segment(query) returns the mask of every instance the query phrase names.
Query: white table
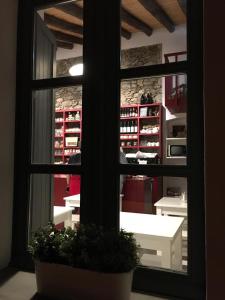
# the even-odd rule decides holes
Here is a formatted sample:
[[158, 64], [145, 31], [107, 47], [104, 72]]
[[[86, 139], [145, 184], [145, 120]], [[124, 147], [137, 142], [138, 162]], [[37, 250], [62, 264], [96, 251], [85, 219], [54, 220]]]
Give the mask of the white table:
[[152, 250], [156, 250], [160, 251], [161, 255], [161, 267], [176, 270], [182, 270], [182, 226], [184, 219], [183, 217], [176, 217], [162, 216], [147, 214], [132, 213], [120, 212], [120, 227], [125, 229], [126, 231], [133, 232], [137, 241], [143, 249]]
[[[65, 206], [67, 207], [78, 208], [80, 207], [80, 194], [78, 194], [69, 196], [63, 198], [65, 202]], [[73, 225], [77, 223], [78, 221], [79, 223], [80, 218], [79, 214], [73, 214], [72, 217], [72, 223]], [[72, 227], [73, 229], [73, 226]]]
[[80, 207], [80, 194], [75, 194], [77, 195], [74, 195], [66, 197], [63, 198], [65, 202], [66, 207]]
[[[80, 206], [80, 194], [78, 194], [69, 196], [63, 198], [65, 202], [65, 206], [68, 207], [72, 207], [79, 208]], [[73, 214], [72, 217], [72, 222], [75, 223], [79, 222], [79, 214]], [[120, 194], [120, 210], [122, 206], [122, 199], [124, 195], [122, 194]]]
[[71, 207], [58, 206], [54, 206], [54, 224], [56, 225], [61, 223], [64, 222], [64, 226], [67, 227], [69, 226], [72, 227], [72, 214], [73, 208]]
[[[140, 245], [143, 250], [156, 250], [160, 251], [161, 255], [161, 266], [164, 268], [170, 268], [176, 270], [182, 270], [182, 238], [181, 231], [184, 218], [180, 217], [158, 216], [157, 215], [145, 214], [132, 213], [120, 212], [120, 227], [125, 229], [127, 231], [133, 232], [137, 241]], [[63, 198], [66, 202], [66, 207], [72, 206], [75, 207], [80, 207], [80, 194]]]
[[156, 206], [156, 211], [157, 215], [167, 215], [182, 216], [187, 217], [187, 202], [183, 201], [178, 197], [164, 197], [162, 198], [153, 205]]
[[183, 238], [187, 238], [187, 202], [183, 201], [178, 197], [164, 197], [162, 198], [153, 205], [156, 206], [156, 213], [157, 215], [161, 215], [168, 216], [168, 215], [173, 216], [181, 216], [185, 218], [185, 220], [183, 226], [183, 230], [182, 234]]
[[185, 267], [187, 264], [187, 238], [188, 234], [187, 227], [187, 202], [186, 202], [182, 200], [178, 197], [163, 197], [153, 205], [157, 206], [156, 207], [156, 211], [157, 215], [161, 215], [168, 216], [168, 215], [173, 216], [180, 216], [184, 217], [184, 221], [182, 227], [182, 244], [183, 244], [182, 248], [182, 252], [183, 260], [182, 262]]

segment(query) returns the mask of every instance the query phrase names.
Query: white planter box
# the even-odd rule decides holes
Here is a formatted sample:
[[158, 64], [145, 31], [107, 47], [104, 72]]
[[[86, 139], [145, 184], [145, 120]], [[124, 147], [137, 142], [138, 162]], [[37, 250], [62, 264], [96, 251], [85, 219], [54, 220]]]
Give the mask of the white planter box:
[[81, 269], [58, 264], [54, 264], [36, 261], [35, 263], [35, 267], [37, 286], [37, 290], [41, 295], [49, 297], [55, 300], [130, 300], [130, 295], [132, 282], [133, 272], [123, 273], [103, 273]]

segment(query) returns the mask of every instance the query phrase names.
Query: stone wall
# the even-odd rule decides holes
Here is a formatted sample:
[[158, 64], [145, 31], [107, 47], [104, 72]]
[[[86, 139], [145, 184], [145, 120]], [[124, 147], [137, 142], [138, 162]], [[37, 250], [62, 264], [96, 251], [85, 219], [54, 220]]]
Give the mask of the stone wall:
[[145, 66], [158, 64], [162, 62], [162, 47], [161, 43], [156, 45], [146, 46], [135, 48], [126, 49], [121, 51], [121, 68], [129, 68], [141, 66]]
[[82, 107], [82, 86], [80, 85], [76, 86], [62, 88], [59, 88], [55, 90], [55, 100], [56, 98], [55, 106], [56, 110], [73, 109]]
[[70, 75], [69, 72], [70, 67], [71, 67], [76, 64], [82, 63], [83, 62], [83, 58], [81, 57], [73, 57], [75, 58], [71, 58], [59, 60], [56, 63], [56, 71], [57, 77], [65, 76], [69, 76]]
[[141, 78], [129, 80], [123, 80], [121, 83], [121, 105], [140, 104], [140, 99], [143, 93], [151, 93], [153, 98], [154, 102], [161, 102], [162, 94], [162, 86], [161, 81], [162, 81], [160, 77], [151, 77], [146, 78]]
[[[159, 77], [151, 77], [143, 78], [124, 80], [121, 83], [121, 105], [138, 104], [143, 93], [151, 93], [153, 98], [155, 102], [161, 102], [162, 92], [162, 79]], [[147, 46], [122, 50], [121, 55], [121, 68], [127, 68], [157, 64], [161, 63], [162, 52], [162, 48], [161, 44], [159, 45]], [[70, 109], [80, 107], [82, 106], [82, 86], [75, 86], [73, 87], [69, 87], [56, 89], [55, 95], [56, 101], [56, 109]], [[77, 58], [73, 58], [65, 59], [57, 61], [57, 76], [69, 76], [69, 68], [74, 65], [82, 62], [82, 56]]]

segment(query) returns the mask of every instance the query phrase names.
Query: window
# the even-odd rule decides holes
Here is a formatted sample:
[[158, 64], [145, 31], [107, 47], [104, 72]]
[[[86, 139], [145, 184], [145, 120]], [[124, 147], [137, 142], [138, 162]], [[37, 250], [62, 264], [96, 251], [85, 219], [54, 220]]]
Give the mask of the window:
[[[145, 9], [146, 21], [143, 30], [151, 24], [149, 2], [158, 7], [158, 14], [155, 23], [157, 28], [167, 8], [166, 1], [122, 1], [122, 13], [120, 0], [108, 2], [92, 1], [49, 1], [37, 0], [28, 2], [24, 0], [21, 4], [19, 12], [18, 72], [15, 183], [15, 209], [13, 255], [16, 266], [30, 265], [26, 250], [30, 232], [37, 225], [35, 220], [40, 220], [39, 216], [43, 215], [43, 223], [53, 215], [53, 208], [51, 195], [56, 181], [71, 175], [80, 177], [80, 222], [96, 222], [107, 227], [118, 227], [123, 223], [120, 212], [128, 204], [124, 198], [120, 207], [121, 192], [120, 179], [128, 175], [127, 191], [131, 190], [134, 177], [142, 178], [149, 190], [155, 184], [162, 185], [163, 196], [176, 195], [188, 198], [187, 208], [188, 222], [187, 266], [184, 270], [167, 263], [155, 268], [148, 260], [149, 252], [143, 253], [142, 263], [135, 272], [133, 288], [138, 291], [160, 293], [190, 299], [202, 299], [204, 294], [204, 231], [203, 200], [203, 126], [202, 61], [201, 35], [202, 31], [202, 2], [187, 2], [187, 46], [172, 53], [167, 52], [158, 44], [163, 44], [164, 33], [161, 40], [156, 41], [151, 53], [158, 51], [153, 64], [146, 63], [146, 58], [138, 65], [128, 64], [123, 68], [121, 61], [129, 56], [128, 42], [121, 41], [120, 33], [127, 39], [133, 34], [140, 38], [140, 34], [135, 32], [134, 26], [140, 26], [140, 15]], [[61, 57], [61, 69], [57, 71], [54, 64], [55, 40], [59, 46], [71, 51], [74, 43], [78, 44], [76, 56], [80, 59], [65, 60]], [[154, 100], [162, 98], [166, 101], [170, 110], [174, 113], [174, 109], [183, 114], [182, 120], [164, 119], [162, 114], [164, 103]], [[67, 164], [68, 155], [81, 148], [82, 155], [81, 163], [75, 165]], [[82, 99], [82, 105], [74, 108], [64, 100], [75, 94]], [[82, 62], [84, 71], [70, 77], [69, 70], [74, 64], [80, 66]], [[133, 86], [135, 90], [140, 83], [143, 87], [134, 95], [128, 97], [129, 88]], [[124, 163], [120, 158], [120, 145], [124, 150], [129, 163]], [[141, 50], [142, 56], [150, 50], [146, 43]], [[144, 208], [146, 215], [152, 209], [147, 202]], [[153, 246], [151, 250], [160, 257], [160, 250]], [[132, 7], [138, 6], [139, 10], [132, 14]], [[137, 157], [134, 149], [138, 149], [142, 156]], [[170, 21], [168, 27], [173, 31], [173, 25]], [[62, 104], [64, 109], [54, 109]], [[121, 54], [121, 44], [125, 51]], [[130, 56], [135, 57], [135, 49]], [[124, 105], [128, 98], [132, 100]], [[134, 213], [139, 213], [136, 206]], [[61, 142], [62, 131], [64, 135]]]

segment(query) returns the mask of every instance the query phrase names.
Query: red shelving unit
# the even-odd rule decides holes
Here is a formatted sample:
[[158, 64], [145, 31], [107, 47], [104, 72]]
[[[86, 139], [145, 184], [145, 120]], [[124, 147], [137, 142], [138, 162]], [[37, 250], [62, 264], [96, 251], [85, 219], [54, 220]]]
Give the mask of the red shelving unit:
[[[134, 158], [126, 156], [129, 163], [141, 163], [141, 161], [147, 160], [147, 164], [159, 164], [158, 156], [161, 160], [163, 156], [162, 130], [163, 120], [163, 108], [161, 103], [154, 103], [150, 104], [140, 104], [129, 106], [121, 106], [121, 112], [123, 115], [125, 110], [129, 115], [130, 110], [133, 113], [135, 107], [136, 116], [131, 116], [120, 117], [120, 124], [123, 128], [123, 122], [136, 122], [137, 126], [137, 131], [134, 133], [130, 133], [120, 132], [120, 144], [125, 154], [135, 154]], [[160, 193], [159, 192], [159, 183], [160, 179], [157, 177], [139, 179], [131, 177], [127, 177], [124, 183], [123, 191], [124, 197], [122, 203], [122, 211], [145, 213], [154, 213], [154, 203], [159, 200]], [[136, 155], [138, 151], [143, 153], [152, 155], [154, 157], [148, 158], [142, 158]], [[136, 147], [124, 145], [125, 141], [130, 142], [132, 141], [137, 143]], [[136, 139], [132, 139], [132, 135], [136, 135]], [[125, 139], [126, 135], [130, 138]]]
[[54, 158], [55, 164], [63, 164], [67, 162], [70, 155], [74, 154], [80, 151], [80, 147], [82, 135], [82, 110], [79, 108], [75, 109], [63, 110], [55, 110], [55, 122], [54, 149], [55, 153], [54, 154]]
[[162, 159], [163, 148], [162, 150], [162, 107], [161, 103], [153, 103], [151, 104], [139, 104], [135, 105], [121, 106], [120, 114], [120, 145], [123, 149], [125, 153], [135, 153], [138, 151], [156, 154]]
[[[151, 104], [140, 104], [124, 106], [121, 106], [120, 127], [124, 129], [120, 133], [120, 144], [125, 153], [135, 153], [139, 151], [156, 154], [161, 158], [162, 156], [162, 107], [161, 103], [155, 103]], [[78, 109], [62, 110], [57, 110], [55, 113], [55, 150], [55, 163], [66, 163], [70, 155], [80, 151], [80, 145], [82, 137], [82, 111], [79, 107]], [[79, 120], [75, 119], [77, 114], [79, 114]]]

